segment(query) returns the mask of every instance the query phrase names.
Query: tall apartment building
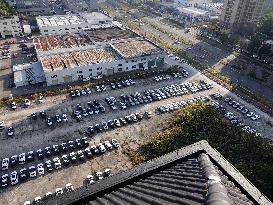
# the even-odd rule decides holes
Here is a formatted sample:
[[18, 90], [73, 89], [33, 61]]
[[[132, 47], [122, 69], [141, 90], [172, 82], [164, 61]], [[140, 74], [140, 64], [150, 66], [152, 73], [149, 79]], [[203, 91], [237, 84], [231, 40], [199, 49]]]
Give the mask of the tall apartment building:
[[220, 19], [221, 22], [224, 27], [231, 30], [238, 31], [238, 29], [247, 28], [253, 30], [254, 30], [257, 24], [261, 17], [265, 15], [270, 9], [271, 8], [269, 7], [273, 5], [273, 0], [225, 0], [223, 10]]
[[1, 38], [20, 36], [18, 35], [22, 34], [22, 27], [18, 16], [12, 16], [8, 17], [0, 17], [0, 38], [3, 37]]

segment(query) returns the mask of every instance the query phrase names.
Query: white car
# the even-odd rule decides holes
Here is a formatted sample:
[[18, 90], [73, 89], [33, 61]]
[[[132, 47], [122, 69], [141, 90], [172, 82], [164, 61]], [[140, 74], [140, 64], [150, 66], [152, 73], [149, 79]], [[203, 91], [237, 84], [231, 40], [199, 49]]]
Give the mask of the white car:
[[44, 102], [43, 98], [44, 97], [40, 95], [38, 99], [38, 100], [39, 103], [43, 103]]
[[53, 162], [54, 162], [55, 169], [61, 169], [61, 163], [59, 158], [57, 157], [55, 158], [53, 158]]
[[44, 175], [45, 171], [44, 173], [44, 167], [43, 163], [39, 163], [37, 166], [37, 169], [38, 175]]
[[103, 173], [99, 171], [97, 173], [96, 171], [96, 176], [98, 180], [104, 179], [103, 178]]
[[68, 119], [66, 114], [62, 114], [62, 118], [64, 122], [68, 122]]
[[120, 144], [119, 143], [116, 139], [112, 139], [111, 141], [112, 145], [116, 148], [118, 148]]
[[13, 171], [10, 175], [10, 181], [12, 185], [14, 185], [18, 183], [18, 175], [17, 171]]
[[23, 204], [26, 205], [31, 205], [31, 202], [29, 201], [27, 201]]
[[25, 164], [25, 153], [21, 153], [19, 156], [19, 160], [18, 158], [19, 164]]
[[31, 166], [30, 168], [29, 166], [29, 175], [32, 179], [33, 178], [37, 176], [36, 167], [35, 166]]
[[66, 184], [66, 191], [69, 192], [73, 191], [74, 189], [73, 185], [71, 183], [67, 183], [69, 184]]
[[37, 196], [36, 198], [35, 196], [34, 202], [36, 203], [40, 203], [42, 198], [40, 197], [42, 196]]
[[14, 111], [17, 107], [17, 106], [15, 102], [13, 102], [11, 103], [11, 107]]
[[89, 184], [93, 184], [95, 182], [94, 179], [93, 175], [87, 175], [86, 179], [88, 183]]
[[4, 158], [2, 161], [2, 170], [7, 170], [9, 167], [9, 158]]
[[52, 192], [47, 192], [45, 196], [46, 199], [47, 197], [47, 199], [52, 197], [53, 196]]
[[113, 148], [110, 142], [108, 141], [106, 141], [103, 143], [106, 148], [106, 149], [110, 150], [114, 149]]
[[100, 151], [101, 153], [105, 153], [106, 151], [106, 150], [105, 146], [101, 143], [100, 142], [97, 146], [97, 147]]
[[56, 188], [56, 196], [63, 194], [63, 192], [62, 188]]
[[30, 107], [30, 100], [29, 99], [25, 99], [24, 101], [24, 105], [28, 107], [29, 105]]

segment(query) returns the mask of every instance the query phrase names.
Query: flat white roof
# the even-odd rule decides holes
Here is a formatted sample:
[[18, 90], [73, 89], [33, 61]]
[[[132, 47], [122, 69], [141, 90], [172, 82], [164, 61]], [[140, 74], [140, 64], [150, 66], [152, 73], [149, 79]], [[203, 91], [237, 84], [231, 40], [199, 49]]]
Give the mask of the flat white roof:
[[96, 12], [92, 12], [90, 13], [86, 13], [67, 15], [60, 15], [48, 16], [44, 16], [36, 17], [36, 20], [39, 27], [51, 27], [56, 26], [54, 27], [61, 26], [77, 24], [81, 24], [86, 23], [93, 24], [97, 22], [98, 21], [112, 21], [112, 18], [109, 17], [102, 13]]
[[184, 7], [182, 8], [178, 8], [179, 11], [185, 13], [195, 15], [204, 15], [208, 12], [200, 9], [199, 9], [191, 7]]
[[81, 16], [77, 15], [57, 15], [53, 16], [48, 16], [36, 17], [36, 19], [37, 23], [40, 28], [43, 27], [61, 26], [65, 25], [80, 24], [85, 23], [85, 21]]

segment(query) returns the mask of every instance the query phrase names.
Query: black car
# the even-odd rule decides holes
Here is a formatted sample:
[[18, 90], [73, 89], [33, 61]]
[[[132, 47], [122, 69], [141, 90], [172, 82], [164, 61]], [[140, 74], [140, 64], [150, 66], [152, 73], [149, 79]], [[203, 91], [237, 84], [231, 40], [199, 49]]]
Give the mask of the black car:
[[34, 161], [34, 152], [33, 151], [29, 151], [26, 155], [26, 161], [29, 162], [30, 162]]
[[114, 122], [111, 120], [110, 121], [109, 119], [108, 124], [110, 128], [114, 128], [115, 126]]
[[82, 151], [78, 151], [77, 154], [77, 155], [80, 160], [80, 161], [84, 161], [85, 160], [85, 156], [83, 152]]
[[54, 154], [57, 155], [61, 153], [61, 150], [59, 145], [53, 145], [52, 148]]
[[38, 159], [40, 160], [44, 159], [44, 152], [40, 149], [39, 148], [36, 152]]
[[66, 153], [68, 151], [68, 147], [67, 143], [63, 143], [61, 145], [60, 144], [61, 152]]
[[37, 120], [37, 114], [36, 113], [32, 113], [31, 116], [31, 117], [33, 120]]
[[52, 156], [53, 152], [52, 154], [52, 148], [50, 147], [46, 147], [45, 149], [45, 153], [46, 157], [48, 157]]
[[93, 155], [90, 149], [88, 148], [87, 147], [84, 151], [85, 154], [87, 158], [92, 158], [93, 156]]
[[78, 111], [82, 111], [83, 108], [82, 107], [79, 103], [78, 105], [77, 103], [76, 108]]
[[77, 148], [76, 147], [76, 146], [74, 141], [69, 141], [68, 144], [69, 150], [71, 150], [71, 151]]
[[83, 146], [84, 148], [85, 146], [85, 148], [89, 146], [89, 142], [87, 141], [87, 137], [85, 137], [81, 138], [81, 139]]
[[101, 125], [100, 124], [96, 124], [94, 128], [95, 128], [95, 130], [99, 131], [97, 132], [102, 132], [103, 130]]
[[70, 161], [67, 155], [63, 155], [62, 158], [63, 163], [66, 167], [67, 166], [70, 164]]
[[82, 139], [77, 139], [75, 140], [77, 148], [79, 149], [83, 148], [83, 144], [81, 140]]
[[19, 179], [22, 181], [24, 181], [28, 179], [29, 177], [29, 173], [26, 168], [24, 168], [20, 170], [19, 173]]
[[89, 126], [88, 129], [87, 129], [89, 134], [94, 134], [95, 132], [95, 131], [93, 126]]
[[45, 116], [47, 116], [45, 111], [40, 111], [40, 117], [44, 119], [47, 117]]
[[90, 149], [93, 155], [99, 155], [100, 153], [99, 149], [94, 145], [90, 147]]
[[10, 166], [16, 166], [18, 163], [18, 156], [17, 155], [13, 155], [15, 156], [10, 157], [9, 164], [10, 162]]
[[76, 93], [74, 91], [70, 91], [70, 95], [72, 99], [73, 98], [76, 97]]
[[47, 170], [47, 172], [52, 172], [53, 170], [53, 165], [51, 164], [53, 164], [51, 160], [47, 160], [45, 163]]
[[143, 116], [139, 113], [136, 113], [135, 116], [136, 116], [138, 120], [142, 120]]
[[52, 126], [53, 124], [53, 120], [52, 119], [48, 117], [47, 120], [47, 124], [48, 126]]

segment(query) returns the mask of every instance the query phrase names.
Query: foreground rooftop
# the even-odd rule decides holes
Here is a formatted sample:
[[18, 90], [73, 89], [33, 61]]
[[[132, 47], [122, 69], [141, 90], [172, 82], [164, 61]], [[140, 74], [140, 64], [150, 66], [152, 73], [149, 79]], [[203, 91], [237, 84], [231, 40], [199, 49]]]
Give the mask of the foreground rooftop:
[[216, 205], [245, 205], [258, 204], [267, 205], [272, 204], [266, 197], [237, 170], [218, 152], [214, 149], [205, 141], [201, 141], [196, 143], [142, 164], [131, 169], [110, 177], [95, 182], [94, 184], [81, 187], [70, 193], [65, 193], [42, 202], [41, 204], [78, 204], [110, 205], [113, 204], [139, 204], [143, 205], [154, 204], [160, 205], [165, 204], [187, 204], [191, 205], [196, 204], [205, 205], [203, 204]]

